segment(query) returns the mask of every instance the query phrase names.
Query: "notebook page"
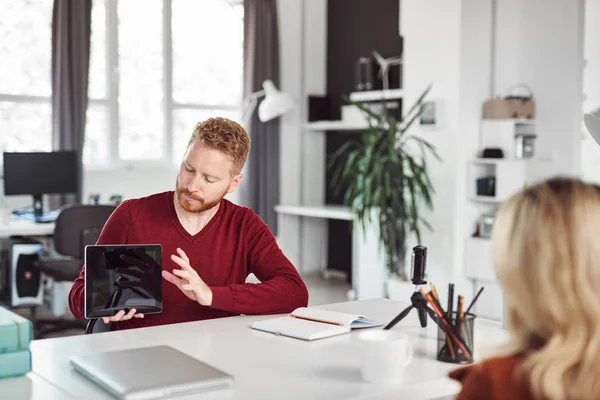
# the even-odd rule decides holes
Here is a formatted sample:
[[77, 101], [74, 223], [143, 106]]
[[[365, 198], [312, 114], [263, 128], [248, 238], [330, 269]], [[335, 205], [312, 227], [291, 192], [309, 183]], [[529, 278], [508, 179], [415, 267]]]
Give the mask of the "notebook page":
[[316, 322], [304, 319], [284, 317], [257, 321], [252, 324], [252, 328], [280, 335], [292, 337], [304, 340], [314, 340], [342, 334], [348, 333], [350, 329], [342, 326]]
[[360, 315], [313, 308], [302, 307], [295, 310], [291, 315], [292, 317], [305, 318], [326, 323], [342, 325], [349, 329], [352, 328], [359, 328], [377, 326], [382, 324]]

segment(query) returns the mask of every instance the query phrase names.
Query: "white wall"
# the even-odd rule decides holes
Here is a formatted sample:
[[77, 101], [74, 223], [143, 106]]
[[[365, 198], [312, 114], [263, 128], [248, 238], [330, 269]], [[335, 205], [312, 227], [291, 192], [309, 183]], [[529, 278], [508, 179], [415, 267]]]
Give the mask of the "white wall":
[[[435, 229], [435, 233], [426, 235], [423, 244], [428, 246], [428, 268], [431, 280], [442, 283], [451, 280], [461, 285], [466, 283], [463, 278], [465, 240], [471, 233], [480, 209], [467, 201], [466, 163], [477, 150], [482, 103], [493, 94], [503, 94], [512, 83], [526, 82], [532, 87], [537, 100], [538, 154], [551, 161], [540, 162], [533, 176], [538, 178], [559, 173], [572, 175], [579, 172], [579, 137], [581, 124], [583, 1], [539, 0], [401, 0], [400, 28], [405, 40], [405, 77], [406, 101], [410, 104], [430, 81], [435, 85], [429, 97], [440, 100], [442, 124], [435, 130], [416, 129], [412, 132], [421, 135], [438, 147], [444, 163], [432, 165], [433, 182], [437, 192], [434, 202], [435, 211], [426, 217]], [[495, 30], [492, 18], [494, 7], [496, 11]]]
[[[436, 193], [434, 200], [434, 211], [423, 216], [432, 225], [435, 231], [431, 234], [425, 229], [422, 244], [428, 247], [428, 263], [427, 268], [429, 279], [439, 283], [451, 279], [454, 261], [455, 245], [453, 238], [454, 220], [454, 210], [457, 202], [455, 179], [458, 173], [455, 142], [459, 135], [459, 94], [461, 50], [460, 43], [461, 13], [461, 0], [442, 1], [436, 0], [401, 0], [400, 28], [404, 41], [404, 75], [403, 80], [405, 88], [404, 110], [411, 106], [428, 84], [433, 83], [433, 88], [429, 95], [429, 99], [438, 99], [440, 104], [440, 126], [434, 130], [421, 129], [417, 124], [412, 127], [412, 133], [423, 137], [434, 145], [443, 161], [440, 163], [432, 160], [429, 164]], [[408, 248], [410, 252], [415, 243], [411, 243]]]
[[[583, 104], [583, 110], [586, 112], [600, 106], [600, 25], [598, 22], [600, 19], [600, 1], [596, 0], [586, 0], [585, 17], [585, 27], [584, 56], [587, 61], [587, 65], [584, 70], [584, 91], [586, 98]], [[583, 128], [581, 147], [581, 162], [582, 178], [589, 181], [600, 183], [600, 147], [591, 137], [587, 131]]]
[[[307, 119], [307, 98], [308, 94], [325, 95], [326, 88], [327, 0], [278, 0], [278, 10], [280, 18], [281, 90], [293, 95], [297, 101], [297, 107], [291, 112], [281, 117], [280, 140], [280, 204], [291, 205], [324, 204], [325, 139], [322, 134], [306, 131], [302, 125]], [[327, 229], [326, 220], [279, 215], [278, 241], [283, 251], [301, 272], [315, 271], [322, 267], [326, 261], [326, 247]]]
[[584, 0], [497, 0], [497, 12], [495, 84], [496, 94], [501, 96], [513, 83], [527, 83], [532, 89], [537, 99], [536, 108], [536, 117], [538, 128], [537, 153], [543, 162], [539, 164], [538, 179], [557, 174], [579, 175], [580, 159], [580, 139], [582, 115], [581, 106], [583, 85], [582, 81], [583, 53]]

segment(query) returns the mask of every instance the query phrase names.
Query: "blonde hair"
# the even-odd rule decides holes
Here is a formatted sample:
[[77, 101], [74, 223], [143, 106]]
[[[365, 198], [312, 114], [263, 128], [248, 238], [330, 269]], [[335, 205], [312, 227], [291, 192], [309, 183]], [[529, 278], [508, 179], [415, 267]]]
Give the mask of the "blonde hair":
[[493, 260], [498, 278], [504, 292], [507, 322], [510, 338], [507, 354], [524, 356], [521, 371], [528, 381], [532, 394], [551, 400], [600, 399], [600, 376], [597, 369], [600, 364], [600, 242], [600, 187], [571, 178], [554, 178], [524, 189], [502, 204], [497, 216], [493, 233]]
[[234, 121], [223, 117], [214, 117], [201, 122], [196, 125], [188, 142], [188, 148], [193, 142], [197, 140], [209, 147], [219, 151], [231, 157], [233, 164], [233, 174], [240, 173], [247, 159], [248, 154], [250, 150], [250, 138], [247, 132], [241, 125]]

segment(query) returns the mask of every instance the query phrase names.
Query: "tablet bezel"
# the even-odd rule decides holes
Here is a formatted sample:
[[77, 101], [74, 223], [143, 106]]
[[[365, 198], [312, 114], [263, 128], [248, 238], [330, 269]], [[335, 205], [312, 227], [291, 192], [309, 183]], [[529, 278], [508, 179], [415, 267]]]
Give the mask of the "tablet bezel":
[[[114, 245], [86, 245], [84, 251], [84, 263], [85, 267], [84, 280], [84, 315], [86, 319], [92, 319], [102, 317], [109, 317], [114, 315], [119, 311], [102, 310], [104, 311], [95, 311], [90, 307], [88, 310], [88, 293], [92, 293], [91, 282], [88, 282], [88, 250], [92, 251], [99, 248], [108, 249], [112, 250], [117, 249], [142, 248], [146, 251], [154, 251], [158, 253], [158, 261], [160, 264], [162, 270], [162, 245], [158, 244], [128, 244], [126, 245], [116, 244]], [[146, 312], [143, 314], [154, 314], [161, 313], [163, 308], [162, 293], [162, 276], [160, 280], [161, 292], [161, 300], [157, 311]], [[124, 308], [125, 312], [129, 312], [129, 308]]]

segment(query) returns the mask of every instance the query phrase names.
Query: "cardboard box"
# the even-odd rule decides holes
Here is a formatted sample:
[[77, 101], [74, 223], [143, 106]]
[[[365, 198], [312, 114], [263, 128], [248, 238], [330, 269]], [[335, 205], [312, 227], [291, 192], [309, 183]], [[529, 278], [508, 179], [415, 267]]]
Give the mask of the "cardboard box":
[[486, 101], [483, 106], [483, 119], [535, 119], [535, 101], [532, 99], [506, 98], [508, 99], [491, 99]]
[[17, 352], [25, 350], [29, 350], [29, 345], [33, 337], [33, 327], [31, 321], [7, 309], [0, 307], [0, 355], [6, 353]]

